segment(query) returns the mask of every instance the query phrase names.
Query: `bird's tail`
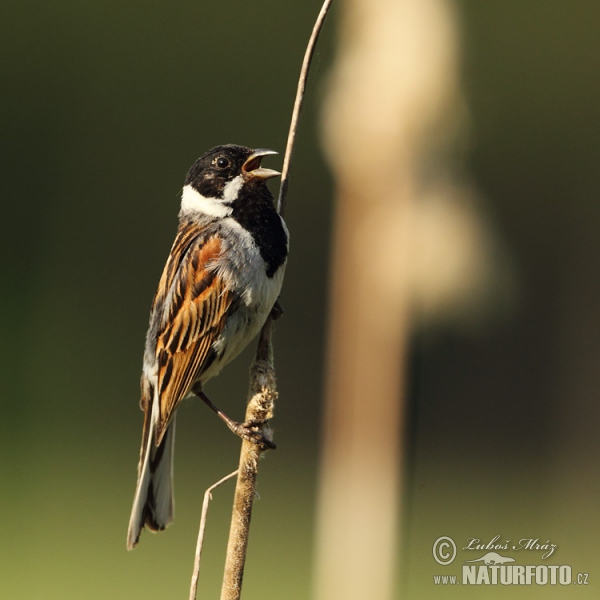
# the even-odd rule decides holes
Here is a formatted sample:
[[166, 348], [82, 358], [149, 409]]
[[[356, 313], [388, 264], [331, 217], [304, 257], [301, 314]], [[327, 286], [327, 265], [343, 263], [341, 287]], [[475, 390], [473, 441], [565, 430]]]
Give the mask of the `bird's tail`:
[[174, 505], [173, 492], [173, 467], [175, 428], [175, 414], [172, 419], [159, 446], [155, 446], [155, 432], [158, 419], [157, 403], [155, 403], [152, 411], [146, 411], [145, 416], [137, 484], [129, 525], [127, 541], [127, 549], [133, 549], [139, 540], [140, 534], [144, 526], [153, 531], [159, 531], [164, 529], [172, 522]]

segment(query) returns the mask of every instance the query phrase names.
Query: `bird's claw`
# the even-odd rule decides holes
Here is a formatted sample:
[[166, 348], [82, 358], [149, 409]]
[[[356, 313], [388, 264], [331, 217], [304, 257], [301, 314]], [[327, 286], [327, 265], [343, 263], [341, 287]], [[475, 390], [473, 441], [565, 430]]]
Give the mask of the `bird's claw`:
[[241, 423], [234, 421], [228, 424], [232, 432], [233, 432], [244, 440], [257, 444], [261, 450], [276, 449], [276, 445], [271, 438], [270, 434], [266, 434], [262, 427], [269, 421], [265, 419], [261, 419], [257, 420], [252, 420]]

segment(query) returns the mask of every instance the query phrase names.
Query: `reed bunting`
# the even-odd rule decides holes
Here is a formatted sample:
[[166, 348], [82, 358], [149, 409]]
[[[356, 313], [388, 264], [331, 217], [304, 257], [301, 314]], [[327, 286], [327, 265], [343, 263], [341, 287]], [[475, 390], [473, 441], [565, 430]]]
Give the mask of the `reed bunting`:
[[175, 412], [183, 398], [192, 392], [203, 399], [239, 435], [259, 441], [260, 435], [247, 424], [235, 422], [222, 413], [204, 394], [202, 386], [236, 356], [257, 335], [273, 308], [280, 293], [288, 251], [288, 233], [284, 221], [276, 212], [266, 180], [279, 175], [277, 171], [261, 167], [261, 159], [276, 152], [264, 149], [251, 149], [234, 144], [214, 147], [198, 159], [188, 172], [182, 194], [178, 231], [153, 300], [144, 353], [140, 406], [144, 413], [143, 433], [138, 471], [138, 479], [128, 533], [127, 546], [130, 550], [136, 545], [144, 526], [153, 531], [163, 530], [173, 519], [173, 468]]

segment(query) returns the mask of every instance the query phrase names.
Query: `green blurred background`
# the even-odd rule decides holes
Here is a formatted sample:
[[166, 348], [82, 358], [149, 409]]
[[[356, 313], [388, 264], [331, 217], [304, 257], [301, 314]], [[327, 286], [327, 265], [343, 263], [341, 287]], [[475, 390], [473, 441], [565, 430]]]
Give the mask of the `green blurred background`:
[[[29, 0], [0, 8], [2, 259], [0, 293], [0, 453], [0, 597], [9, 599], [100, 598], [187, 598], [203, 489], [236, 467], [239, 444], [203, 405], [187, 401], [180, 410], [176, 458], [176, 520], [160, 537], [145, 533], [136, 551], [125, 551], [125, 535], [134, 488], [142, 418], [137, 405], [142, 352], [150, 302], [176, 229], [179, 191], [189, 165], [210, 146], [228, 142], [283, 150], [301, 56], [320, 2], [255, 1], [91, 2]], [[411, 360], [411, 385], [401, 590], [407, 598], [466, 597], [597, 597], [599, 484], [600, 234], [600, 50], [600, 4], [591, 0], [528, 2], [466, 2], [458, 2], [464, 48], [463, 79], [470, 115], [468, 143], [460, 160], [481, 194], [481, 206], [510, 259], [515, 287], [512, 303], [475, 328], [445, 326], [418, 331]], [[276, 348], [280, 394], [275, 423], [278, 450], [266, 456], [260, 475], [245, 581], [245, 598], [309, 598], [320, 421], [329, 238], [332, 186], [318, 145], [318, 108], [335, 41], [335, 11], [323, 34], [315, 60], [293, 168], [287, 217], [293, 248], [282, 298], [287, 316], [277, 323]], [[504, 538], [538, 537], [559, 544], [557, 562], [591, 574], [587, 589], [436, 589], [431, 545], [438, 536], [491, 538], [498, 533]], [[200, 590], [215, 598], [220, 587], [232, 485], [215, 492]], [[242, 417], [250, 352], [209, 385], [210, 395], [233, 416]]]

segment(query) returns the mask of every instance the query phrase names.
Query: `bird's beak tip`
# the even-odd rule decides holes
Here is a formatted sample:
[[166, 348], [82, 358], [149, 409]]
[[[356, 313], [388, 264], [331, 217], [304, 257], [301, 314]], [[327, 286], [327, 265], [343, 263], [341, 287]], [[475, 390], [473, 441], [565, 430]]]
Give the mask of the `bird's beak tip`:
[[278, 154], [276, 151], [264, 148], [258, 148], [260, 149], [255, 149], [245, 162], [242, 168], [243, 173], [250, 178], [267, 179], [281, 175], [281, 173], [275, 170], [261, 167], [262, 158], [265, 156]]

